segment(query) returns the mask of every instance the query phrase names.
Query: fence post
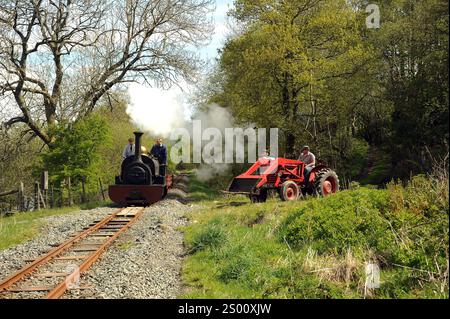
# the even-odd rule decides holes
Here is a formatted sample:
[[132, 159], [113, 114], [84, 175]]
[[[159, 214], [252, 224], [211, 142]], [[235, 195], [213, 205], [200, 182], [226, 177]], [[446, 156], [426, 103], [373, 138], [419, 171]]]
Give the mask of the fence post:
[[51, 183], [50, 190], [50, 207], [53, 208], [55, 207], [54, 189], [53, 183], [52, 185]]
[[47, 207], [44, 197], [41, 191], [39, 191], [39, 195], [42, 205], [42, 206], [45, 210]]
[[34, 187], [34, 209], [36, 210], [40, 210], [40, 197], [39, 182], [36, 181]]
[[81, 181], [82, 185], [82, 203], [86, 203], [86, 191], [85, 186], [86, 178], [84, 177], [83, 176]]
[[99, 178], [99, 184], [100, 190], [103, 200], [103, 201], [107, 201], [106, 200], [103, 187], [101, 178]]
[[41, 180], [42, 190], [43, 200], [44, 206], [48, 206], [48, 192], [49, 186], [48, 171], [43, 171], [41, 175]]
[[19, 185], [18, 200], [18, 208], [20, 212], [23, 212], [25, 208], [24, 188], [24, 186], [23, 181], [22, 183], [21, 181]]
[[73, 206], [73, 201], [71, 191], [71, 179], [69, 175], [67, 184], [68, 190], [68, 202], [69, 200], [68, 204], [69, 206]]

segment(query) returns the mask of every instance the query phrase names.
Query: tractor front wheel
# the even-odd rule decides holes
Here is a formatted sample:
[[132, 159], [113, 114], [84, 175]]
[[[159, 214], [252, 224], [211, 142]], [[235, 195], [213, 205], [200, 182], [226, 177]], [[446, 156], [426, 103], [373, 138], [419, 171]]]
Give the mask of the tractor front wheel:
[[317, 172], [314, 182], [314, 191], [316, 195], [323, 196], [327, 196], [336, 193], [339, 189], [339, 180], [337, 174], [333, 170], [329, 169], [324, 169]]
[[298, 186], [295, 182], [291, 181], [285, 181], [281, 186], [279, 191], [280, 195], [280, 198], [284, 201], [290, 201], [297, 200], [299, 196], [300, 191]]

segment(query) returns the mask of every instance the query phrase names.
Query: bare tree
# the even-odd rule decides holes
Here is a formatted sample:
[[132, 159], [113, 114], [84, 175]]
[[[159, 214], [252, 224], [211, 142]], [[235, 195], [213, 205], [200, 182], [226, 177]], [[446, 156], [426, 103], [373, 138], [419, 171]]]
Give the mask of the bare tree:
[[92, 112], [99, 101], [108, 96], [111, 89], [125, 83], [140, 81], [159, 86], [171, 86], [180, 80], [193, 81], [201, 63], [192, 49], [208, 41], [211, 28], [210, 14], [213, 0], [21, 0], [0, 0], [0, 104], [3, 116], [7, 115], [6, 126], [24, 122], [33, 134], [49, 145], [53, 140], [46, 129], [59, 121], [76, 120]]

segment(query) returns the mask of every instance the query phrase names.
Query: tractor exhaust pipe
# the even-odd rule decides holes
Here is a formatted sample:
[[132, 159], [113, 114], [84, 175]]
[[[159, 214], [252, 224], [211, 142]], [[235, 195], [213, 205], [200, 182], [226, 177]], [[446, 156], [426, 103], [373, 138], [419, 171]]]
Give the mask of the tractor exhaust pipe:
[[141, 142], [142, 136], [144, 133], [136, 131], [135, 133], [134, 131], [135, 139], [135, 157], [134, 162], [138, 162], [142, 163], [141, 148]]

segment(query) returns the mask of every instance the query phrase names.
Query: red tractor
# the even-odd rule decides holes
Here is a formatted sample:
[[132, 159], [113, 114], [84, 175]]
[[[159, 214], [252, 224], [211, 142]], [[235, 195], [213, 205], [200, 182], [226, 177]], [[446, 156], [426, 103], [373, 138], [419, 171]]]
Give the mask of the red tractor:
[[309, 174], [306, 174], [305, 168], [305, 164], [301, 161], [282, 158], [270, 158], [266, 157], [260, 159], [255, 163], [244, 173], [234, 178], [228, 188], [227, 193], [242, 194], [248, 195], [252, 202], [264, 202], [266, 201], [269, 190], [277, 190], [282, 201], [290, 201], [298, 199], [301, 196], [308, 194], [312, 195], [325, 196], [335, 193], [339, 190], [339, 180], [337, 174], [331, 169], [324, 165], [315, 166]]

